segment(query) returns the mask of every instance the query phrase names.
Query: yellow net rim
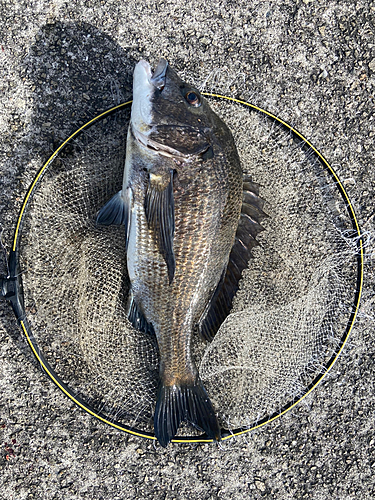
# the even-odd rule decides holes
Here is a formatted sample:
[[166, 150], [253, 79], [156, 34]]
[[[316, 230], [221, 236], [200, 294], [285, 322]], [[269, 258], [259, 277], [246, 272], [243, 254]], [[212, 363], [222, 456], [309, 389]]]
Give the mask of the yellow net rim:
[[[222, 440], [226, 440], [233, 437], [253, 431], [277, 419], [293, 408], [309, 395], [325, 377], [337, 360], [345, 346], [353, 328], [358, 312], [362, 292], [364, 275], [364, 245], [362, 233], [352, 204], [343, 184], [334, 170], [320, 152], [299, 132], [283, 120], [269, 112], [257, 106], [242, 100], [218, 94], [203, 92], [203, 96], [236, 103], [258, 112], [273, 120], [286, 129], [305, 144], [319, 160], [323, 168], [327, 169], [334, 181], [336, 186], [345, 202], [357, 240], [358, 249], [357, 266], [357, 284], [353, 308], [345, 331], [342, 337], [340, 347], [325, 366], [325, 371], [312, 382], [303, 395], [292, 401], [276, 414], [266, 417], [260, 422], [245, 429], [239, 429], [232, 432], [225, 431]], [[54, 383], [60, 388], [67, 397], [89, 414], [112, 427], [132, 435], [152, 440], [156, 440], [155, 436], [151, 433], [138, 430], [114, 421], [94, 409], [82, 399], [76, 396], [73, 392], [59, 377], [43, 356], [33, 336], [24, 311], [20, 309], [16, 314], [28, 343], [38, 361], [43, 369]], [[133, 102], [130, 100], [105, 111], [83, 125], [67, 138], [53, 153], [39, 171], [27, 192], [20, 210], [14, 234], [12, 252], [17, 257], [22, 222], [28, 203], [36, 187], [41, 180], [43, 175], [56, 157], [68, 143], [78, 136], [81, 132], [107, 116], [125, 108]], [[178, 437], [172, 440], [173, 443], [208, 443], [214, 441], [202, 435], [194, 437]]]

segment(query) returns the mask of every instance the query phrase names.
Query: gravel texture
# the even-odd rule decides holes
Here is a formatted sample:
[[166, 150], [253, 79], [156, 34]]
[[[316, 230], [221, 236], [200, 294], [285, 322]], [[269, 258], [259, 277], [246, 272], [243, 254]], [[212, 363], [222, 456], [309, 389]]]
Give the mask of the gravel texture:
[[291, 412], [256, 432], [218, 445], [170, 445], [167, 449], [116, 431], [90, 417], [68, 400], [39, 370], [6, 303], [0, 303], [0, 341], [1, 357], [0, 380], [0, 499], [42, 499], [200, 499], [343, 499], [375, 499], [374, 372], [374, 274], [373, 270], [374, 184], [375, 3], [362, 0], [308, 0], [242, 1], [162, 1], [104, 1], [22, 0], [2, 2], [0, 20], [1, 114], [0, 220], [3, 242], [9, 251], [16, 216], [27, 188], [42, 160], [79, 124], [131, 96], [132, 68], [141, 57], [154, 62], [163, 55], [187, 80], [246, 99], [288, 121], [313, 142], [336, 169], [350, 193], [360, 223], [369, 238], [362, 306], [355, 328], [341, 357], [319, 387]]

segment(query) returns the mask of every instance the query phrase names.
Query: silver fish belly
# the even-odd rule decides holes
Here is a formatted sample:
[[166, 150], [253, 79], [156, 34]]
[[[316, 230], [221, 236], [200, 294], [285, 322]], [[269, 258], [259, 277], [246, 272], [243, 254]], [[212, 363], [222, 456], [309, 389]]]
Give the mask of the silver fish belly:
[[191, 354], [191, 338], [196, 329], [206, 341], [212, 338], [229, 312], [243, 270], [246, 266], [257, 234], [262, 228], [259, 222], [264, 215], [257, 187], [250, 179], [243, 179], [240, 163], [231, 133], [196, 89], [182, 81], [162, 58], [153, 73], [148, 63], [143, 61], [137, 64], [134, 73], [132, 114], [128, 133], [123, 188], [100, 211], [96, 222], [102, 224], [126, 224], [127, 262], [131, 288], [128, 304], [128, 318], [136, 328], [156, 335], [160, 356], [160, 381], [154, 418], [155, 435], [162, 446], [166, 446], [174, 438], [182, 421], [186, 421], [205, 432], [209, 438], [219, 440], [221, 431], [213, 406], [201, 381]]

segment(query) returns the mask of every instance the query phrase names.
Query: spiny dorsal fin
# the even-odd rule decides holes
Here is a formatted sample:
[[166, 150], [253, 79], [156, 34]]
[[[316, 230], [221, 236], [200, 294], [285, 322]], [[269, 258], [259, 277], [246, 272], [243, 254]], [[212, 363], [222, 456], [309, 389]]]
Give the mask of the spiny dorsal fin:
[[166, 187], [162, 187], [156, 175], [150, 174], [144, 204], [145, 212], [149, 228], [153, 230], [155, 239], [159, 247], [159, 251], [163, 256], [167, 265], [168, 270], [169, 284], [173, 281], [175, 270], [175, 258], [173, 250], [173, 241], [175, 226], [174, 207], [173, 184], [173, 170], [170, 175], [170, 181]]
[[244, 178], [244, 188], [242, 209], [235, 237], [235, 241], [230, 254], [228, 264], [222, 275], [218, 285], [199, 322], [198, 329], [201, 336], [207, 341], [211, 341], [228, 315], [232, 307], [232, 301], [238, 289], [243, 270], [247, 268], [249, 260], [252, 256], [251, 249], [260, 244], [254, 238], [264, 229], [259, 222], [267, 216], [263, 211], [264, 202], [259, 196], [259, 185], [253, 182], [248, 178]]

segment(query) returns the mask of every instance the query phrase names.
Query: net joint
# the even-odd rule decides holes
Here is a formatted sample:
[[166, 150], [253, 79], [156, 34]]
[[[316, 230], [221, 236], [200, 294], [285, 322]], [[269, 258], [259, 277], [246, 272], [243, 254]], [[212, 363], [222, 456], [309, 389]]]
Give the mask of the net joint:
[[0, 298], [14, 302], [16, 301], [17, 293], [17, 277], [10, 277], [0, 276]]

